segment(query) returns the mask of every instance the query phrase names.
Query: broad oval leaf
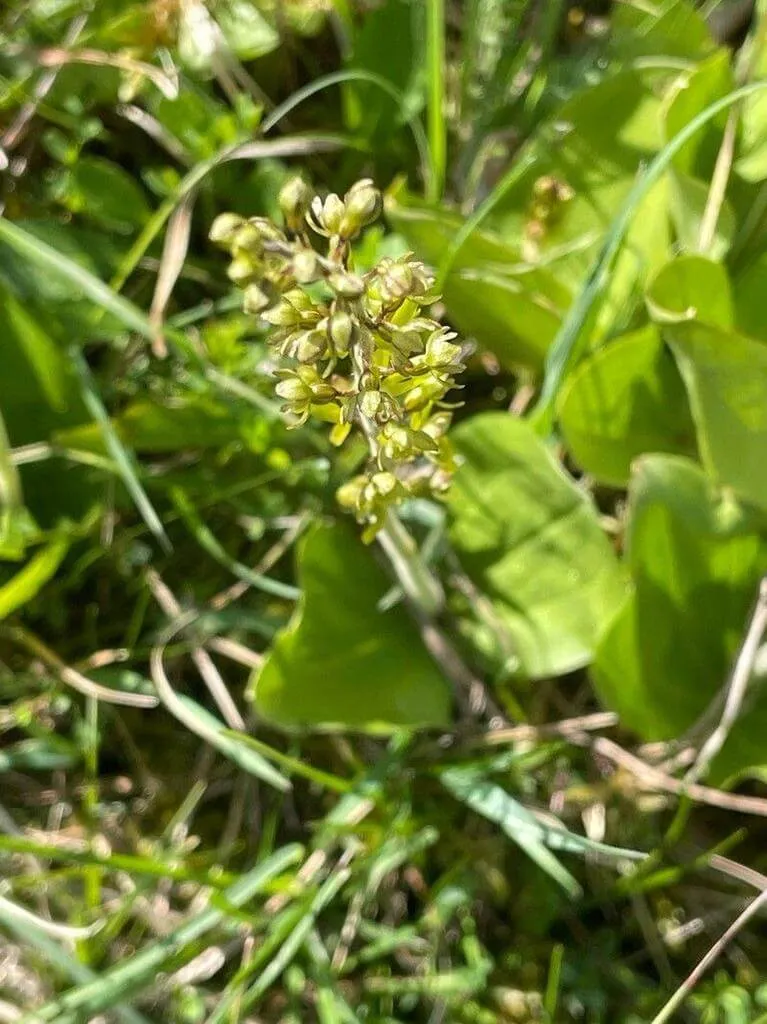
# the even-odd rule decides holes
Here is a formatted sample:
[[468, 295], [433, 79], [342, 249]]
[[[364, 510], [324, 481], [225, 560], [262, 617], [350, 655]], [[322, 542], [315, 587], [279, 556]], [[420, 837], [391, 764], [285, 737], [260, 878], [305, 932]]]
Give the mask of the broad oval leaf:
[[447, 499], [452, 514], [451, 537], [466, 571], [492, 603], [516, 650], [521, 671], [532, 678], [566, 673], [590, 662], [600, 633], [625, 595], [625, 583], [618, 561], [600, 527], [596, 510], [587, 495], [568, 477], [529, 425], [504, 413], [486, 413], [473, 418], [457, 427], [451, 436], [463, 461]]
[[[670, 739], [681, 735], [700, 718], [724, 686], [762, 575], [767, 568], [767, 540], [757, 521], [709, 481], [702, 469], [688, 460], [673, 456], [649, 455], [638, 461], [630, 487], [626, 539], [627, 560], [635, 590], [618, 612], [600, 644], [592, 673], [598, 692], [605, 703], [620, 714], [622, 722], [648, 740]], [[739, 721], [715, 766], [715, 776], [722, 778], [767, 761], [763, 740], [767, 723], [767, 702], [763, 698]]]
[[83, 156], [63, 172], [56, 185], [57, 198], [70, 212], [81, 215], [106, 229], [127, 235], [145, 222], [150, 212], [144, 192], [131, 175], [117, 164], [99, 157]]
[[619, 487], [628, 483], [633, 459], [646, 452], [667, 452], [694, 456], [696, 452], [695, 431], [683, 383], [673, 357], [653, 324], [623, 336], [592, 353], [571, 373], [560, 394], [558, 408], [559, 423], [569, 452], [577, 464], [601, 483]]
[[254, 701], [257, 712], [272, 723], [285, 728], [339, 728], [383, 732], [399, 727], [444, 726], [449, 722], [450, 696], [447, 683], [423, 646], [417, 628], [402, 604], [381, 613], [377, 607], [391, 585], [371, 554], [347, 525], [317, 525], [307, 534], [299, 548], [298, 569], [303, 596], [291, 623], [279, 634], [256, 680]]

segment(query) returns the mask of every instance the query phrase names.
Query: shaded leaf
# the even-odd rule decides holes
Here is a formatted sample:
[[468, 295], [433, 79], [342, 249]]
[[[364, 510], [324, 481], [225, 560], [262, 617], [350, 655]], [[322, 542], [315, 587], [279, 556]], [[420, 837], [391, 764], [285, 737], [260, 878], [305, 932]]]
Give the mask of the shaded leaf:
[[[2, 340], [3, 361], [0, 376], [0, 403], [11, 446], [16, 447], [33, 443], [50, 441], [55, 431], [87, 420], [87, 415], [72, 368], [63, 351], [11, 292], [0, 286], [0, 333]], [[26, 504], [42, 527], [53, 526], [61, 516], [80, 517], [94, 500], [95, 494], [83, 469], [58, 462], [27, 464], [19, 469], [19, 475]]]
[[[112, 419], [115, 430], [123, 442], [138, 452], [163, 453], [192, 448], [206, 449], [221, 446], [242, 438], [244, 430], [255, 421], [259, 422], [261, 418], [258, 414], [242, 410], [202, 395], [193, 395], [164, 403], [147, 399], [139, 399], [133, 402], [118, 416]], [[95, 423], [57, 433], [56, 440], [61, 444], [76, 448], [100, 452], [107, 451], [101, 431]]]
[[764, 285], [767, 278], [767, 253], [762, 253], [745, 267], [734, 279], [733, 285], [736, 326], [743, 333], [761, 340], [767, 340], [767, 319], [764, 308]]
[[[729, 51], [721, 48], [704, 60], [681, 73], [669, 92], [664, 113], [665, 142], [670, 140], [710, 104], [729, 93], [735, 86]], [[721, 143], [722, 135], [728, 116], [727, 111], [723, 111], [683, 146], [673, 157], [673, 169], [688, 179], [697, 177], [701, 182], [710, 177]]]
[[452, 514], [451, 537], [466, 571], [492, 602], [516, 649], [521, 670], [532, 677], [561, 674], [589, 663], [599, 634], [626, 591], [619, 564], [602, 532], [593, 503], [566, 474], [528, 424], [503, 413], [489, 413], [475, 417], [457, 427], [451, 435], [463, 462], [447, 499]]
[[[708, 204], [710, 188], [709, 182], [675, 172], [671, 172], [669, 194], [670, 199], [669, 210], [678, 245], [684, 250], [696, 250], [700, 243], [701, 227]], [[722, 259], [729, 250], [736, 232], [736, 222], [735, 213], [726, 197], [722, 202], [711, 243], [707, 248], [708, 255], [716, 259]]]
[[125, 234], [141, 226], [149, 216], [149, 208], [144, 192], [131, 175], [115, 163], [99, 157], [82, 156], [73, 165], [62, 172], [56, 185], [56, 198], [71, 212], [82, 216], [110, 230]]
[[305, 537], [299, 549], [298, 568], [303, 597], [292, 621], [278, 636], [255, 684], [255, 708], [261, 716], [283, 727], [345, 728], [386, 731], [398, 726], [445, 725], [449, 719], [450, 694], [443, 677], [423, 647], [417, 629], [402, 605], [379, 613], [378, 603], [391, 585], [368, 551], [346, 525], [318, 525]]
[[[630, 488], [626, 536], [626, 555], [635, 590], [619, 611], [600, 644], [592, 671], [596, 687], [604, 702], [620, 713], [622, 722], [648, 740], [670, 739], [681, 735], [697, 721], [723, 687], [753, 602], [759, 580], [767, 567], [767, 542], [757, 523], [731, 496], [718, 491], [698, 466], [678, 456], [649, 455], [639, 460]], [[715, 766], [717, 778], [765, 762], [764, 737], [767, 726], [767, 703], [762, 699], [739, 721]]]
[[425, 79], [423, 57], [424, 20], [421, 5], [404, 0], [386, 0], [382, 4], [370, 11], [354, 35], [349, 66], [380, 76], [390, 82], [403, 97], [400, 105], [367, 82], [352, 82], [344, 87], [347, 100], [346, 117], [348, 126], [367, 137], [391, 143], [391, 132], [405, 123], [405, 117], [417, 115], [423, 109], [425, 96]]
[[[452, 320], [464, 334], [475, 337], [480, 344], [494, 353], [506, 367], [524, 366], [541, 369], [548, 345], [558, 330], [563, 310], [571, 300], [570, 289], [562, 286], [550, 268], [526, 266], [518, 247], [489, 232], [476, 231], [461, 251], [460, 256], [444, 284], [443, 293]], [[443, 210], [435, 210], [409, 200], [407, 204], [391, 202], [386, 208], [390, 221], [424, 260], [436, 266], [462, 223], [462, 219]]]

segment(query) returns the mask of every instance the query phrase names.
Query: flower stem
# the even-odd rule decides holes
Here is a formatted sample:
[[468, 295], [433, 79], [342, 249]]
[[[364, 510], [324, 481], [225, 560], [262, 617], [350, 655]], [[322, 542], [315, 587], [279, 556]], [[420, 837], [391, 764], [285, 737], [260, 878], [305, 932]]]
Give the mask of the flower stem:
[[420, 614], [430, 620], [436, 617], [442, 610], [444, 603], [444, 592], [439, 581], [423, 562], [414, 540], [395, 512], [390, 510], [385, 524], [377, 536], [403, 590]]

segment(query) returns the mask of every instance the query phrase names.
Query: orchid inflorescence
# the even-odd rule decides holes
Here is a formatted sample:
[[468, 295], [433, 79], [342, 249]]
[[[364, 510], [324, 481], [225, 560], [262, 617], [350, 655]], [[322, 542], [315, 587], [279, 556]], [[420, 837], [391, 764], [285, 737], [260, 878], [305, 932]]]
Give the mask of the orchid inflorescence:
[[[279, 194], [283, 226], [261, 217], [246, 218], [230, 213], [219, 216], [211, 227], [210, 239], [232, 254], [228, 277], [244, 290], [244, 308], [272, 327], [267, 340], [286, 361], [275, 389], [292, 426], [304, 424], [310, 416], [332, 424], [331, 441], [340, 446], [355, 426], [368, 443], [369, 456], [365, 471], [340, 487], [337, 500], [365, 525], [368, 540], [382, 527], [389, 509], [408, 497], [445, 491], [454, 465], [446, 434], [453, 407], [443, 401], [463, 368], [454, 333], [423, 312], [438, 300], [432, 273], [410, 254], [395, 258], [384, 257], [367, 274], [354, 272], [351, 242], [381, 215], [382, 195], [369, 179], [359, 181], [344, 195], [315, 196], [299, 176], [288, 181]], [[327, 239], [323, 255], [312, 245], [311, 234]]]

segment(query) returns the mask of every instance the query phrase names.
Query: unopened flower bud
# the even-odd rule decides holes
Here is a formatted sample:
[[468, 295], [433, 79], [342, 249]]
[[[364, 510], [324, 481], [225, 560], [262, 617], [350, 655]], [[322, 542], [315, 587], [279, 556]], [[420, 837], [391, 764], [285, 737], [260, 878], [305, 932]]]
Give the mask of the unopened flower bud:
[[237, 256], [230, 264], [227, 273], [230, 280], [234, 283], [240, 285], [246, 284], [258, 275], [259, 267], [249, 256], [243, 254]]
[[231, 243], [232, 252], [236, 255], [244, 254], [249, 255], [260, 256], [263, 252], [263, 235], [257, 224], [250, 222], [245, 222], [238, 228], [233, 237]]
[[290, 403], [295, 403], [305, 401], [311, 399], [311, 392], [306, 384], [297, 377], [290, 377], [277, 383], [275, 387], [276, 394]]
[[380, 191], [375, 187], [370, 179], [365, 179], [356, 183], [346, 194], [344, 198], [345, 213], [340, 223], [338, 234], [347, 239], [352, 239], [359, 233], [361, 229], [376, 220], [380, 214], [382, 206], [382, 199]]
[[318, 195], [312, 201], [311, 209], [315, 224], [321, 231], [329, 235], [338, 235], [340, 226], [345, 210], [344, 203], [336, 193], [330, 193], [323, 202]]
[[344, 298], [358, 298], [364, 293], [365, 287], [365, 281], [358, 275], [347, 272], [338, 272], [328, 276], [328, 283], [332, 290], [338, 295]]
[[269, 305], [271, 300], [267, 294], [255, 283], [250, 283], [244, 290], [243, 309], [246, 314], [257, 315], [263, 312]]
[[358, 475], [345, 483], [339, 487], [336, 493], [336, 497], [340, 505], [344, 508], [351, 510], [355, 510], [359, 507], [367, 480], [364, 475]]
[[287, 228], [295, 233], [301, 229], [306, 212], [309, 208], [312, 196], [312, 192], [309, 186], [299, 175], [288, 180], [279, 192], [278, 202], [284, 217]]
[[293, 273], [297, 282], [304, 284], [311, 282], [317, 277], [317, 254], [311, 249], [304, 249], [297, 253], [293, 260], [292, 267]]
[[292, 346], [291, 353], [298, 362], [304, 364], [313, 363], [324, 355], [327, 348], [327, 339], [321, 331], [317, 330], [302, 332]]
[[386, 471], [382, 471], [372, 475], [370, 482], [377, 493], [383, 496], [388, 496], [394, 493], [401, 487], [400, 482], [393, 473]]
[[348, 352], [353, 334], [354, 328], [353, 320], [348, 312], [339, 309], [330, 316], [328, 324], [328, 333], [337, 354], [343, 355]]
[[220, 215], [214, 220], [209, 232], [209, 238], [215, 244], [228, 249], [239, 228], [245, 223], [244, 218], [234, 213], [225, 213]]

